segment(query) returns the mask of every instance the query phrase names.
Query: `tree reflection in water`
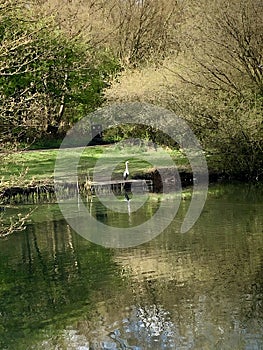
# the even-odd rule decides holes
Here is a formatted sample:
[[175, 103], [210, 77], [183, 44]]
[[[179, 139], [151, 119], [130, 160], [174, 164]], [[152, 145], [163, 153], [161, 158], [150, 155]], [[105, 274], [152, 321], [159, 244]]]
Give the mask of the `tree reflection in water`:
[[[176, 226], [184, 216], [187, 205], [185, 200], [174, 223], [162, 234], [146, 244], [133, 248], [117, 250], [104, 248], [91, 243], [73, 232], [59, 215], [58, 206], [40, 206], [32, 218], [32, 223], [23, 234], [14, 235], [0, 242], [0, 348], [4, 350], [99, 350], [104, 349], [165, 350], [263, 350], [263, 314], [262, 310], [263, 294], [263, 272], [262, 197], [243, 195], [239, 186], [232, 190], [228, 187], [215, 187], [215, 195], [208, 199], [205, 210], [193, 230], [185, 235], [179, 235]], [[100, 211], [101, 220], [113, 223], [121, 217]], [[151, 201], [142, 218], [155, 208], [156, 201]]]

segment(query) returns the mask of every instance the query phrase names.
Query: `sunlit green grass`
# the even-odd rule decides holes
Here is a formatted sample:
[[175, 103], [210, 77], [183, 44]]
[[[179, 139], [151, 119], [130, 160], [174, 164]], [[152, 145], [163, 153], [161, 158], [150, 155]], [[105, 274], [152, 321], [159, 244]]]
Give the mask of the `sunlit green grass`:
[[[8, 181], [12, 177], [17, 177], [22, 176], [25, 182], [34, 180], [37, 181], [44, 181], [49, 180], [53, 178], [54, 169], [56, 160], [59, 151], [58, 149], [52, 150], [48, 150], [28, 151], [12, 154], [6, 157], [2, 160], [1, 169], [1, 175], [2, 181]], [[98, 156], [102, 151], [97, 147], [90, 147], [85, 150], [82, 156], [86, 163], [90, 166], [95, 163]], [[69, 168], [70, 166], [70, 158], [69, 160]]]
[[[92, 178], [95, 166], [97, 172], [107, 174], [109, 168], [113, 166], [113, 171], [111, 177], [115, 179], [121, 178], [124, 168], [125, 161], [129, 159], [129, 168], [131, 176], [145, 172], [156, 167], [163, 167], [168, 166], [174, 161], [177, 166], [183, 168], [188, 166], [188, 161], [180, 151], [165, 150], [160, 147], [157, 151], [152, 148], [138, 147], [133, 146], [120, 148], [115, 145], [108, 146], [91, 146], [83, 148], [73, 148], [62, 152], [65, 159], [65, 165], [61, 172], [61, 176], [66, 175], [72, 171], [71, 167], [72, 161], [74, 157], [79, 157], [78, 168], [78, 174], [89, 176]], [[47, 150], [43, 150], [25, 151], [12, 154], [2, 159], [1, 170], [1, 174], [0, 178], [2, 182], [10, 182], [11, 178], [14, 182], [19, 180], [26, 183], [33, 181], [52, 181], [53, 177], [56, 160], [59, 150], [57, 149], [51, 149]]]

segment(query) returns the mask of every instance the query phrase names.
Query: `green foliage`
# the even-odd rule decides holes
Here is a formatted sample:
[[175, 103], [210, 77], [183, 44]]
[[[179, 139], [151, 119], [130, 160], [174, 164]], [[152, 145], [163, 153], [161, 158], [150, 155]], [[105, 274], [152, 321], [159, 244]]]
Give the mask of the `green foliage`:
[[170, 147], [177, 148], [177, 144], [169, 135], [165, 134], [160, 130], [149, 125], [139, 124], [120, 124], [117, 126], [111, 127], [104, 132], [103, 139], [107, 142], [117, 142], [124, 139], [138, 139], [140, 143], [149, 142], [153, 147], [160, 145]]
[[[113, 3], [94, 2], [96, 10], [91, 10], [90, 4], [79, 1], [67, 3], [59, 12], [55, 5], [52, 16], [47, 15], [45, 2], [30, 2], [29, 8], [24, 3], [6, 0], [0, 10], [0, 143], [5, 145], [26, 144], [37, 139], [47, 140], [48, 145], [62, 138], [70, 126], [104, 103], [105, 99], [104, 93], [111, 85], [112, 79], [122, 68], [112, 53], [116, 54], [125, 66], [131, 64], [138, 68], [127, 72], [132, 76], [148, 65], [153, 75], [139, 75], [139, 79], [126, 82], [123, 87], [128, 101], [136, 99], [166, 106], [188, 121], [201, 141], [205, 150], [213, 153], [218, 160], [218, 168], [233, 176], [240, 176], [249, 179], [258, 179], [263, 176], [262, 153], [262, 96], [263, 91], [262, 46], [262, 7], [259, 1], [223, 0], [211, 1], [208, 6], [207, 1], [185, 0], [182, 4], [171, 2], [146, 2], [139, 7], [136, 2], [129, 4], [118, 3], [114, 19], [119, 24], [117, 29], [112, 24], [113, 18], [108, 17], [108, 29], [100, 25], [106, 21], [102, 16], [111, 11]], [[160, 132], [144, 125], [122, 125], [106, 131], [103, 138], [108, 142], [115, 142], [127, 138], [137, 138], [176, 148], [176, 144]], [[158, 69], [163, 78], [156, 89], [155, 73]], [[110, 97], [113, 101], [123, 96], [122, 92], [118, 95], [118, 82], [115, 83], [117, 92]], [[71, 23], [73, 16], [75, 20], [71, 35], [66, 23]], [[41, 20], [36, 15], [38, 8], [42, 8], [44, 15]], [[87, 8], [87, 14], [81, 20], [80, 11]], [[177, 34], [175, 42], [170, 33]], [[165, 64], [170, 60], [174, 65]], [[126, 73], [124, 80], [130, 75]]]
[[256, 95], [247, 93], [244, 97], [233, 94], [219, 91], [215, 92], [198, 90], [194, 87], [189, 86], [187, 91], [181, 97], [181, 106], [185, 113], [185, 117], [189, 123], [202, 144], [203, 149], [207, 151], [208, 156], [208, 163], [211, 169], [224, 173], [228, 176], [244, 180], [258, 180], [262, 178], [263, 174], [263, 138], [262, 140], [263, 130], [262, 115], [263, 109], [262, 98]]
[[[16, 16], [12, 16], [8, 13], [1, 16], [0, 39], [0, 94], [1, 98], [0, 107], [0, 123], [4, 125], [5, 136], [4, 140], [17, 137], [19, 141], [28, 140], [33, 140], [47, 133], [64, 133], [72, 123], [78, 120], [86, 114], [102, 104], [104, 100], [103, 90], [108, 87], [112, 78], [119, 69], [119, 65], [111, 53], [102, 48], [93, 48], [84, 43], [79, 39], [70, 39], [58, 30], [50, 17], [40, 21], [31, 21], [20, 17], [26, 13], [17, 10]], [[12, 128], [12, 133], [8, 132]]]

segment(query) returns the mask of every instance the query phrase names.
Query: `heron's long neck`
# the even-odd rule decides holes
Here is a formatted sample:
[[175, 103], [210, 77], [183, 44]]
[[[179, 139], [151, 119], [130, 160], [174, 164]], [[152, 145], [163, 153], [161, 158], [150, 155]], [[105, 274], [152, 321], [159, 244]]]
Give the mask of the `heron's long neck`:
[[126, 172], [130, 172], [128, 170], [128, 163], [126, 163]]

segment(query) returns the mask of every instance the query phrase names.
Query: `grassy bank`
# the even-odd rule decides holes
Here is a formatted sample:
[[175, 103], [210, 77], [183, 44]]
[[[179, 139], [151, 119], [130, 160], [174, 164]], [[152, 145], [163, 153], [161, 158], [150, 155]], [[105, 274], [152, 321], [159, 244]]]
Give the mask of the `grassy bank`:
[[[129, 160], [130, 175], [133, 176], [144, 173], [152, 169], [156, 163], [159, 166], [166, 166], [170, 156], [180, 170], [185, 170], [189, 168], [189, 164], [185, 156], [179, 151], [164, 150], [160, 148], [156, 151], [154, 148], [142, 146], [143, 147], [128, 146], [122, 147], [118, 145], [113, 145], [109, 146], [92, 146], [86, 147], [81, 155], [78, 168], [78, 173], [84, 175], [88, 175], [92, 178], [94, 166], [101, 172], [107, 172], [107, 168], [114, 161], [116, 165], [112, 177], [116, 179], [121, 179], [125, 160]], [[55, 164], [59, 149], [49, 149], [47, 150], [38, 150], [24, 151], [11, 154], [2, 159], [1, 174], [1, 179], [0, 186], [3, 188], [14, 186], [25, 186], [31, 183], [52, 183]], [[69, 149], [65, 155], [67, 165], [61, 174], [61, 177], [71, 171], [71, 157], [76, 156], [76, 149]]]

